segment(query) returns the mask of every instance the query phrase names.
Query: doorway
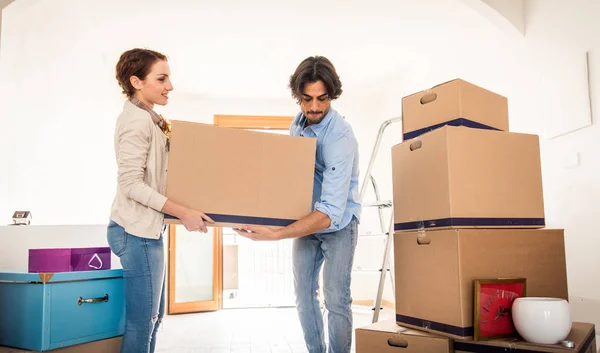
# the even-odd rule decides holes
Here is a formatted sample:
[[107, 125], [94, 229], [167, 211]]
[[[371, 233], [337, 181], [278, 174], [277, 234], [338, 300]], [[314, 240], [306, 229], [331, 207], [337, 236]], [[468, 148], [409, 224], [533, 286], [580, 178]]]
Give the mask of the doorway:
[[[255, 242], [240, 236], [229, 228], [209, 228], [207, 235], [188, 231], [181, 225], [171, 225], [169, 230], [168, 249], [168, 310], [168, 314], [213, 311], [229, 308], [283, 307], [296, 305], [293, 289], [292, 258], [292, 239], [274, 242]], [[294, 116], [262, 116], [214, 115], [214, 125], [223, 127], [243, 129], [269, 133], [288, 134]]]

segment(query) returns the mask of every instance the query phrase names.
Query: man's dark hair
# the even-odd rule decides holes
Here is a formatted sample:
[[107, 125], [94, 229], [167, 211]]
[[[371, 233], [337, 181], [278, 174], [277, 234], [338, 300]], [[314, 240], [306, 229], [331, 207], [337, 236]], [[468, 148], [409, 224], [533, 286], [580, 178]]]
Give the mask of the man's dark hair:
[[326, 57], [320, 56], [311, 56], [301, 62], [294, 73], [290, 78], [288, 87], [290, 88], [292, 96], [295, 99], [300, 103], [302, 99], [304, 85], [307, 83], [313, 83], [321, 80], [324, 84], [328, 95], [331, 100], [337, 99], [342, 93], [342, 84], [336, 71], [333, 65]]

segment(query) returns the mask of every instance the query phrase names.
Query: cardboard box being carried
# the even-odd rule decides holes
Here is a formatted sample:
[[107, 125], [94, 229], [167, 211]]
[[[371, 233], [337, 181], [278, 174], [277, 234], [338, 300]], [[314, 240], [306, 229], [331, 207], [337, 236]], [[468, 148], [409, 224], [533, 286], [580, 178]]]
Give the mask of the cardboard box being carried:
[[399, 325], [421, 329], [459, 339], [469, 339], [473, 337], [474, 280], [513, 277], [526, 279], [526, 295], [568, 299], [567, 279], [564, 240], [564, 231], [559, 229], [450, 229], [419, 232], [396, 232], [394, 236], [395, 275], [396, 291], [396, 318]]
[[[316, 146], [316, 139], [298, 137], [214, 126], [205, 124], [177, 121], [172, 121], [166, 196], [183, 205], [206, 213], [216, 222], [215, 226], [236, 226], [247, 224], [270, 226], [287, 226], [311, 212]], [[165, 223], [181, 223], [178, 219], [165, 217]]]
[[454, 353], [501, 352], [543, 353], [596, 353], [595, 327], [594, 324], [574, 322], [570, 333], [566, 340], [574, 342], [575, 348], [567, 348], [558, 344], [554, 345], [541, 345], [530, 343], [517, 339], [509, 339], [485, 341], [454, 341]]
[[402, 119], [404, 140], [412, 139], [422, 134], [445, 125], [464, 126], [473, 128], [509, 131], [508, 116], [508, 103], [505, 97], [460, 79], [456, 79], [408, 96], [402, 98]]
[[397, 325], [393, 320], [388, 320], [375, 323], [355, 330], [356, 342], [356, 353], [395, 353], [399, 352], [408, 353], [448, 353], [452, 352], [452, 341], [448, 338], [405, 328]]
[[540, 228], [545, 224], [539, 137], [535, 135], [445, 126], [413, 140], [406, 141], [392, 148], [393, 189], [394, 193], [394, 219], [396, 231], [426, 228], [472, 228], [476, 227], [489, 228], [499, 227]]

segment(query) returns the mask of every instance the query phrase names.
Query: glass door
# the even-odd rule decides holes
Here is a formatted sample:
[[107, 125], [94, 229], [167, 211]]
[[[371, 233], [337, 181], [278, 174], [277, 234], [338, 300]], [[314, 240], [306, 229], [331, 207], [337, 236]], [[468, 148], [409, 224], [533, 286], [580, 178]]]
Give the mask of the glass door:
[[183, 225], [170, 225], [168, 242], [169, 246], [169, 262], [168, 275], [169, 281], [168, 285], [169, 289], [168, 314], [213, 311], [222, 308], [221, 285], [221, 269], [222, 263], [221, 250], [221, 228], [208, 228], [208, 233], [188, 232]]
[[[294, 305], [291, 259], [291, 240], [276, 242], [254, 242], [240, 236], [228, 228], [209, 228], [209, 233], [188, 232], [183, 225], [171, 225], [168, 238], [168, 306], [166, 311], [170, 314], [213, 311], [223, 308]], [[230, 128], [237, 128], [287, 134], [294, 117], [288, 116], [248, 116], [214, 115], [215, 125]]]

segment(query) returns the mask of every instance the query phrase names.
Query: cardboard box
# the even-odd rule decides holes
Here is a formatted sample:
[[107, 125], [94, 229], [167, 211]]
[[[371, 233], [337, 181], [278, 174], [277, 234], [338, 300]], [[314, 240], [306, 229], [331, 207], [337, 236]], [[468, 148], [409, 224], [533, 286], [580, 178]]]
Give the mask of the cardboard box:
[[[172, 121], [166, 196], [183, 205], [206, 213], [218, 224], [214, 226], [237, 226], [245, 224], [272, 226], [286, 226], [312, 212], [312, 197], [315, 165], [316, 139], [213, 126], [205, 124], [177, 121]], [[181, 223], [176, 219], [165, 217], [165, 223]]]
[[356, 345], [356, 353], [395, 353], [399, 352], [408, 353], [447, 353], [452, 352], [452, 343], [450, 339], [440, 336], [409, 329], [399, 326], [392, 320], [388, 320], [375, 323], [365, 327], [355, 329]]
[[425, 228], [472, 228], [476, 227], [489, 228], [501, 227], [540, 228], [545, 224], [539, 137], [535, 135], [446, 126], [421, 136], [417, 139], [407, 141], [392, 147], [392, 158], [395, 231]]
[[394, 236], [395, 275], [396, 291], [396, 320], [399, 325], [421, 329], [459, 339], [469, 339], [473, 337], [473, 326], [474, 280], [510, 277], [526, 277], [526, 295], [568, 299], [568, 294], [564, 238], [564, 231], [559, 229], [449, 229], [419, 232], [396, 232]]
[[495, 93], [460, 79], [456, 79], [408, 96], [402, 99], [402, 120], [404, 140], [412, 139], [422, 134], [445, 125], [464, 126], [473, 128], [509, 131], [508, 116], [508, 105], [507, 98]]
[[454, 341], [454, 353], [504, 352], [541, 353], [596, 353], [595, 328], [593, 324], [574, 322], [570, 334], [566, 339], [575, 342], [575, 348], [567, 348], [560, 345], [540, 345], [529, 343], [519, 339], [510, 339], [486, 341]]
[[[76, 345], [68, 347], [54, 349], [49, 352], [56, 353], [119, 353], [121, 350], [122, 335], [114, 338], [100, 340]], [[40, 352], [38, 351], [24, 350], [15, 348], [0, 346], [0, 353], [23, 353]]]

